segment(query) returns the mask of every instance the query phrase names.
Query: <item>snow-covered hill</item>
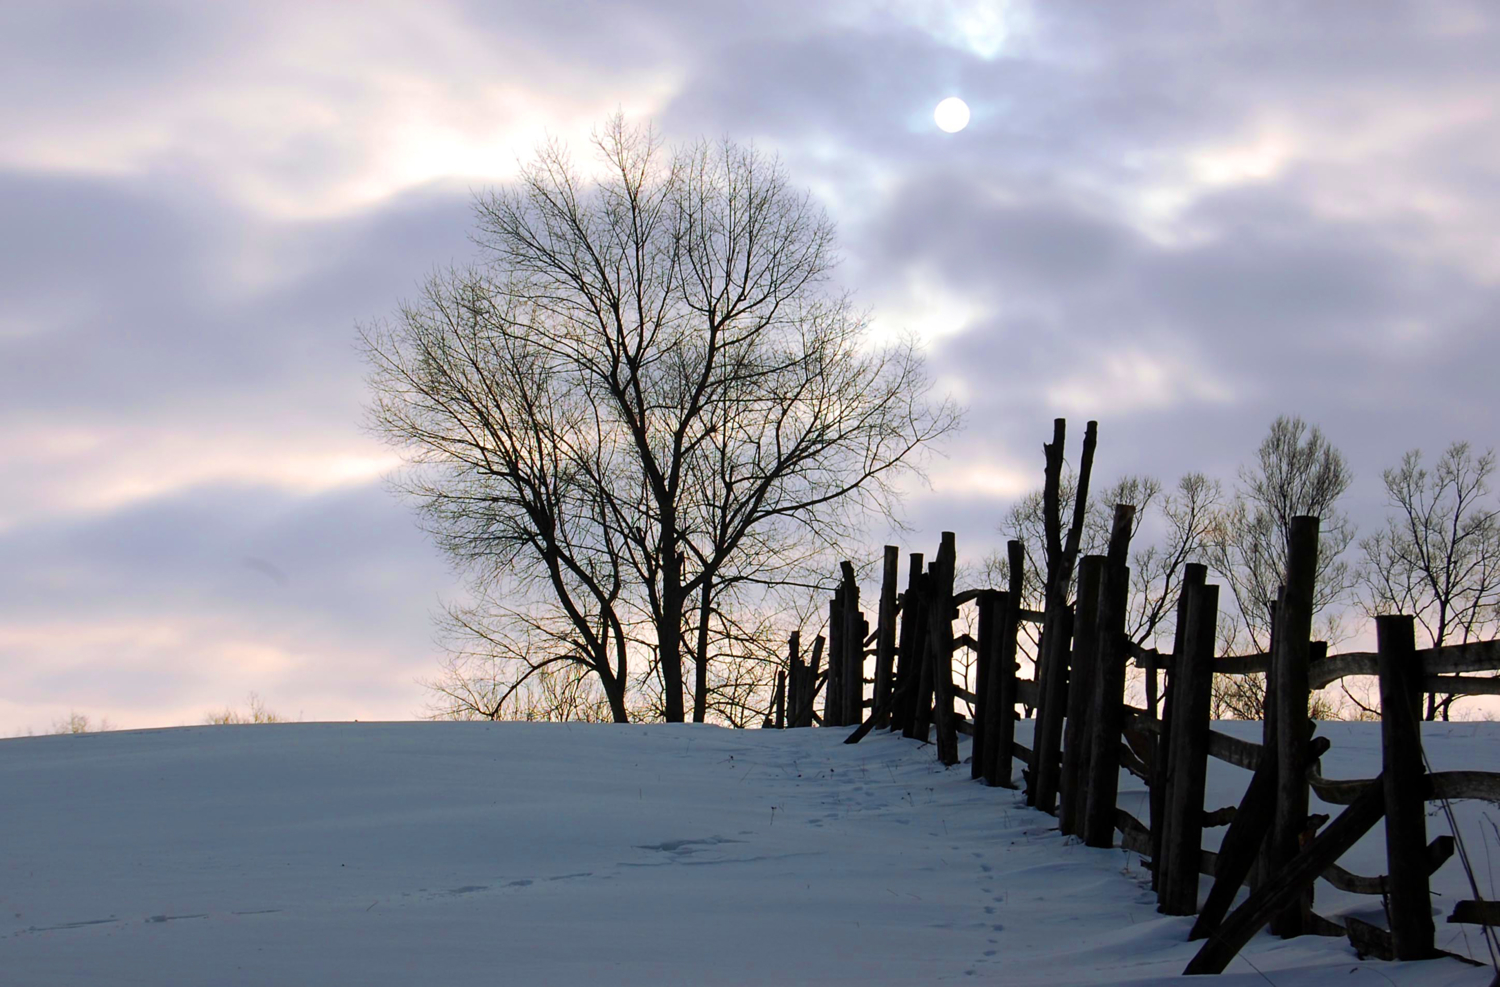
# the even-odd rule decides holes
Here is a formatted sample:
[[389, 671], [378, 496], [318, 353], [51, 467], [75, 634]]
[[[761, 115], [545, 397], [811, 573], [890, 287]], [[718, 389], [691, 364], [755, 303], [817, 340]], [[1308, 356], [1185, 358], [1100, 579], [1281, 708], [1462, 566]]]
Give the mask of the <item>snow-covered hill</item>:
[[[1184, 940], [1192, 920], [1159, 916], [1137, 855], [1089, 849], [1058, 836], [1053, 819], [1024, 808], [1016, 794], [971, 783], [967, 766], [943, 771], [929, 747], [882, 734], [846, 747], [842, 731], [733, 731], [701, 726], [396, 723], [204, 727], [0, 741], [0, 984], [804, 984], [915, 985], [947, 981], [1061, 985], [1173, 980], [1197, 948]], [[1262, 934], [1230, 968], [1227, 983], [1486, 985], [1490, 973], [1447, 960], [1406, 965], [1358, 961], [1343, 940], [1306, 938], [1285, 943]], [[1457, 724], [1427, 730], [1433, 766], [1496, 768], [1496, 724]], [[1379, 732], [1370, 724], [1333, 724], [1326, 776], [1373, 775]], [[1491, 855], [1500, 859], [1487, 803], [1468, 803], [1460, 817], [1487, 896]], [[1445, 917], [1456, 897], [1470, 897], [1455, 862], [1435, 880], [1435, 910]], [[1215, 764], [1210, 803], [1235, 802], [1248, 773]], [[1326, 914], [1380, 907], [1319, 885], [1318, 908]], [[1384, 871], [1377, 830], [1345, 865], [1367, 874]], [[1121, 804], [1146, 817], [1140, 783], [1124, 780]], [[1440, 943], [1466, 952], [1462, 929], [1437, 919]], [[1468, 929], [1468, 948], [1484, 955], [1477, 929]], [[1429, 835], [1447, 831], [1434, 816]]]

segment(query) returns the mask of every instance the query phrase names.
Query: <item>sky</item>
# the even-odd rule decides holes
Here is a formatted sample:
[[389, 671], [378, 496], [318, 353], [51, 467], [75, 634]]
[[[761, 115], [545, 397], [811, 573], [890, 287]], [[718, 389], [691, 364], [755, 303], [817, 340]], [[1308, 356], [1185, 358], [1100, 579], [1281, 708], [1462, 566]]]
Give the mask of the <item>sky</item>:
[[[1345, 505], [1366, 531], [1385, 513], [1380, 474], [1410, 448], [1497, 444], [1500, 276], [1500, 12], [1483, 2], [1247, 3], [900, 2], [206, 3], [9, 0], [0, 12], [0, 372], [0, 737], [47, 726], [74, 711], [124, 727], [191, 723], [254, 692], [279, 714], [313, 720], [421, 716], [440, 652], [431, 617], [461, 586], [385, 481], [398, 458], [360, 424], [367, 393], [355, 329], [390, 314], [431, 270], [475, 256], [468, 235], [473, 191], [502, 185], [549, 135], [583, 150], [591, 130], [617, 109], [676, 140], [725, 135], [778, 154], [838, 223], [843, 262], [836, 274], [880, 329], [918, 332], [939, 385], [966, 403], [969, 423], [907, 497], [907, 547], [931, 550], [941, 529], [958, 531], [960, 554], [975, 559], [1001, 540], [997, 526], [1014, 497], [1038, 485], [1052, 418], [1101, 422], [1096, 475], [1207, 473], [1230, 481], [1278, 413], [1319, 424], [1356, 473]], [[951, 135], [933, 124], [933, 107], [951, 95], [972, 107], [970, 126]]]

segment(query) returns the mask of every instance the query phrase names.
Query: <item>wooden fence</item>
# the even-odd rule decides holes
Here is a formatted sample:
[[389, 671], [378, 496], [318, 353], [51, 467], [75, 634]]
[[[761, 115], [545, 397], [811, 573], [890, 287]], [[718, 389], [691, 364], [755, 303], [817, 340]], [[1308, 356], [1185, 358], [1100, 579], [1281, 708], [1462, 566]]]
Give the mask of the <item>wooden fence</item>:
[[[1327, 656], [1326, 645], [1310, 640], [1319, 528], [1317, 517], [1293, 518], [1286, 578], [1274, 612], [1270, 653], [1217, 659], [1218, 590], [1202, 565], [1188, 563], [1182, 575], [1172, 653], [1164, 654], [1132, 643], [1125, 631], [1130, 572], [1126, 564], [1134, 507], [1117, 505], [1107, 554], [1078, 559], [1076, 602], [1067, 602], [1093, 449], [1094, 423], [1089, 424], [1071, 529], [1063, 535], [1058, 489], [1065, 424], [1060, 419], [1046, 453], [1047, 603], [1041, 612], [1022, 606], [1023, 544], [1009, 542], [1007, 587], [954, 590], [955, 535], [945, 532], [933, 561], [911, 553], [905, 590], [897, 592], [899, 549], [886, 546], [874, 629], [862, 613], [854, 567], [846, 561], [829, 610], [826, 669], [820, 669], [825, 640], [818, 636], [806, 662], [795, 634], [775, 702], [777, 725], [855, 727], [848, 744], [884, 728], [934, 744], [943, 765], [958, 764], [958, 735], [971, 736], [971, 776], [995, 787], [1014, 787], [1014, 761], [1021, 760], [1027, 803], [1058, 817], [1060, 829], [1095, 847], [1125, 846], [1148, 860], [1162, 913], [1197, 916], [1189, 938], [1205, 942], [1185, 973], [1219, 973], [1261, 927], [1285, 938], [1309, 933], [1347, 936], [1362, 953], [1397, 959], [1436, 957], [1428, 877], [1454, 853], [1453, 837], [1426, 838], [1426, 801], [1463, 798], [1500, 799], [1500, 773], [1425, 771], [1418, 711], [1423, 693], [1500, 694], [1500, 679], [1463, 676], [1463, 672], [1500, 669], [1500, 641], [1416, 650], [1412, 616], [1377, 617], [1377, 652]], [[1329, 746], [1308, 716], [1309, 694], [1347, 675], [1377, 675], [1381, 699], [1382, 773], [1375, 779], [1329, 781], [1322, 776], [1319, 759]], [[1212, 676], [1267, 674], [1262, 742], [1256, 744], [1211, 729]], [[1384, 897], [1389, 929], [1350, 918], [1340, 925], [1313, 912], [1311, 890], [1320, 877], [1343, 891]], [[1210, 756], [1254, 773], [1240, 805], [1214, 809], [1203, 802]], [[1388, 874], [1362, 877], [1340, 867], [1337, 860], [1384, 817]], [[1149, 786], [1150, 827], [1115, 804], [1121, 766]], [[1025, 621], [1041, 626], [1033, 679], [1018, 678], [1018, 631]], [[1500, 907], [1478, 900], [1461, 902], [1449, 921], [1500, 924]], [[1147, 672], [1149, 708], [1132, 707], [1124, 698], [1129, 662]], [[1033, 747], [1014, 741], [1018, 704], [1036, 711]], [[953, 654], [961, 648], [973, 652], [973, 692], [955, 682]], [[1309, 792], [1344, 809], [1335, 819], [1309, 814]], [[954, 634], [954, 622], [965, 605], [975, 606], [974, 635]], [[1228, 826], [1217, 853], [1201, 847], [1205, 827]], [[1200, 874], [1213, 877], [1211, 889], [1200, 902]], [[1251, 894], [1235, 909], [1230, 906], [1246, 884]], [[1158, 715], [1155, 679], [1165, 678]], [[820, 690], [825, 694], [821, 716], [813, 709]], [[954, 705], [959, 699], [973, 711], [968, 719]]]

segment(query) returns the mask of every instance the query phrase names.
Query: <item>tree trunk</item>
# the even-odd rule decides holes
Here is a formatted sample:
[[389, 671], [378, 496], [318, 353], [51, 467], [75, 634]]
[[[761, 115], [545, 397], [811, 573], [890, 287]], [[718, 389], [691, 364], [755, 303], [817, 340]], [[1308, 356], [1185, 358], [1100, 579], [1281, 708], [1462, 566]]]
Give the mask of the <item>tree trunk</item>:
[[629, 722], [625, 704], [625, 679], [623, 675], [616, 675], [609, 665], [606, 655], [594, 665], [594, 669], [599, 678], [609, 704], [613, 720], [616, 724]]

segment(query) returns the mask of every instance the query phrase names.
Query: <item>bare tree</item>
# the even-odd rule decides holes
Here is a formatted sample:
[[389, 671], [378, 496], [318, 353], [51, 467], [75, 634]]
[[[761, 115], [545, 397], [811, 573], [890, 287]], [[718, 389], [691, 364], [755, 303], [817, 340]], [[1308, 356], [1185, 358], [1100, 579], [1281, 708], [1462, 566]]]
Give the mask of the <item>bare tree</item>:
[[[1269, 648], [1272, 614], [1285, 574], [1292, 517], [1300, 515], [1317, 515], [1321, 520], [1314, 612], [1319, 613], [1348, 594], [1354, 582], [1348, 563], [1340, 558], [1354, 537], [1354, 526], [1335, 506], [1353, 479], [1340, 452], [1327, 441], [1320, 429], [1297, 417], [1279, 416], [1258, 449], [1255, 464], [1240, 469], [1239, 486], [1231, 503], [1217, 514], [1205, 544], [1205, 560], [1229, 585], [1236, 610], [1222, 626], [1220, 651], [1247, 648], [1263, 652]], [[1214, 689], [1215, 716], [1260, 718], [1265, 692], [1263, 676], [1215, 676]], [[1322, 632], [1331, 639], [1337, 635], [1337, 618], [1331, 613], [1323, 618]], [[1326, 716], [1331, 707], [1318, 707]]]
[[739, 612], [756, 590], [808, 579], [806, 564], [858, 536], [868, 516], [894, 510], [895, 485], [925, 444], [959, 424], [954, 405], [930, 401], [921, 355], [912, 343], [875, 347], [848, 297], [827, 285], [835, 259], [833, 224], [790, 181], [781, 163], [727, 140], [668, 150], [651, 130], [629, 127], [618, 116], [595, 137], [603, 177], [585, 182], [560, 146], [546, 145], [515, 186], [479, 197], [476, 207], [484, 266], [433, 277], [421, 301], [363, 334], [373, 370], [374, 426], [409, 455], [406, 482], [443, 549], [474, 579], [477, 601], [465, 623], [519, 669], [507, 689], [558, 665], [578, 665], [597, 679], [616, 720], [628, 719], [627, 689], [647, 683], [667, 721], [685, 719], [683, 659], [694, 658], [693, 718], [708, 713], [713, 650], [752, 621]]
[[75, 712], [70, 712], [67, 717], [54, 721], [49, 732], [55, 735], [69, 735], [112, 731], [114, 727], [107, 718], [100, 718], [97, 722], [91, 721], [88, 715]]
[[[1102, 554], [1107, 547], [1115, 504], [1127, 503], [1137, 507], [1132, 523], [1131, 582], [1127, 614], [1127, 632], [1137, 644], [1150, 644], [1174, 629], [1176, 597], [1180, 591], [1183, 564], [1200, 558], [1222, 498], [1222, 485], [1196, 472], [1182, 476], [1172, 490], [1163, 496], [1161, 482], [1149, 476], [1127, 475], [1100, 490], [1089, 499], [1081, 541], [1083, 554]], [[1001, 530], [1010, 537], [1020, 539], [1026, 547], [1025, 605], [1036, 610], [1043, 606], [1044, 569], [1033, 547], [1045, 544], [1043, 533], [1042, 491], [1033, 491], [1013, 505]], [[986, 560], [983, 575], [990, 585], [1006, 585], [1006, 557], [997, 553]], [[1073, 499], [1075, 486], [1071, 471], [1064, 470], [1060, 483], [1062, 501]], [[1034, 656], [1036, 631], [1033, 625], [1024, 624], [1024, 652]], [[1068, 592], [1069, 599], [1076, 595], [1076, 575]]]
[[[1407, 451], [1399, 467], [1386, 470], [1382, 475], [1392, 511], [1384, 528], [1359, 542], [1364, 555], [1362, 605], [1369, 615], [1399, 613], [1415, 616], [1433, 647], [1469, 641], [1494, 625], [1500, 605], [1500, 504], [1492, 498], [1489, 480], [1497, 463], [1492, 449], [1476, 457], [1467, 442], [1451, 443], [1430, 472], [1423, 466], [1421, 450]], [[1457, 694], [1427, 694], [1426, 719], [1448, 719]]]
[[1317, 613], [1347, 595], [1353, 584], [1350, 566], [1340, 557], [1354, 538], [1354, 526], [1335, 506], [1353, 479], [1340, 452], [1327, 441], [1320, 429], [1297, 417], [1280, 416], [1273, 422], [1252, 466], [1240, 468], [1240, 484], [1230, 505], [1218, 515], [1207, 544], [1207, 563], [1229, 583], [1247, 643], [1263, 652], [1269, 645], [1271, 615], [1285, 572], [1292, 517], [1313, 514], [1321, 519], [1318, 568], [1314, 609]]
[[278, 713], [267, 708], [262, 698], [256, 692], [249, 692], [246, 709], [242, 711], [228, 706], [205, 714], [204, 723], [210, 725], [267, 724], [287, 722], [287, 718]]
[[[1159, 500], [1160, 506], [1156, 537], [1142, 539], [1131, 555], [1132, 582], [1126, 630], [1138, 644], [1152, 643], [1175, 629], [1176, 608], [1185, 564], [1200, 558], [1212, 528], [1214, 514], [1221, 502], [1222, 488], [1219, 482], [1196, 472], [1183, 475], [1172, 490]], [[1148, 489], [1136, 494], [1142, 506], [1138, 508], [1138, 518], [1158, 499], [1156, 491]], [[1116, 496], [1125, 497], [1132, 493], [1123, 489]], [[1149, 527], [1154, 519], [1142, 518]], [[1121, 498], [1120, 503], [1134, 502]]]

